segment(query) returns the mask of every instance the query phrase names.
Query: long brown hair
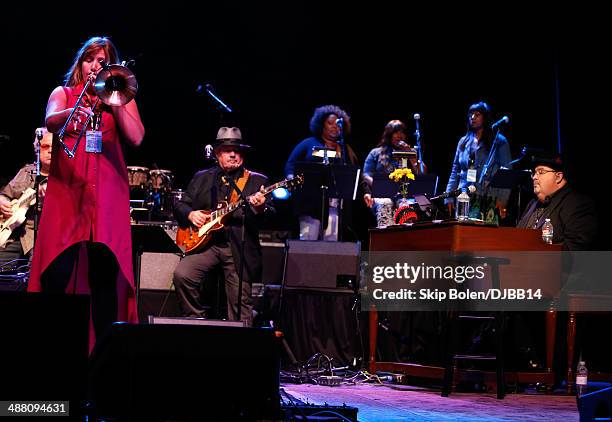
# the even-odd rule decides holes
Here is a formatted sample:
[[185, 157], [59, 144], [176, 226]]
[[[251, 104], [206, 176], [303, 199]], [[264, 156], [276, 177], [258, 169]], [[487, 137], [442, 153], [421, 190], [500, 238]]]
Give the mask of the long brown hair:
[[114, 64], [119, 62], [119, 55], [116, 48], [109, 38], [105, 37], [93, 37], [86, 41], [76, 54], [73, 62], [69, 70], [65, 75], [64, 84], [66, 86], [73, 87], [84, 82], [83, 76], [81, 70], [81, 65], [87, 56], [99, 49], [103, 49], [107, 60], [108, 64]]
[[391, 145], [391, 140], [394, 133], [399, 132], [406, 132], [406, 125], [402, 121], [398, 120], [390, 120], [386, 125], [382, 137], [377, 146], [379, 147]]
[[490, 148], [493, 137], [493, 133], [490, 127], [492, 119], [492, 114], [490, 106], [484, 101], [479, 102], [471, 105], [468, 110], [467, 117], [467, 131], [465, 136], [463, 137], [464, 141], [460, 147], [463, 151], [465, 148], [467, 143], [473, 139], [475, 132], [471, 127], [470, 122], [470, 117], [473, 112], [477, 111], [481, 113], [483, 117], [483, 135], [481, 141], [486, 148]]

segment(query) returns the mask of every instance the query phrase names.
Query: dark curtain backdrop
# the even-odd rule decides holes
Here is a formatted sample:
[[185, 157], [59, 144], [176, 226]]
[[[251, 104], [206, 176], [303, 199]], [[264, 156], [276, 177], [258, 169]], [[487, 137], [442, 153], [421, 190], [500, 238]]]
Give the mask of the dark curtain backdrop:
[[[60, 83], [81, 43], [92, 35], [110, 35], [124, 58], [136, 58], [134, 70], [140, 86], [137, 99], [147, 133], [141, 148], [127, 152], [127, 164], [173, 170], [177, 188], [185, 188], [195, 170], [206, 166], [202, 148], [214, 138], [219, 125], [239, 124], [246, 141], [255, 147], [248, 159], [250, 167], [268, 174], [273, 181], [282, 178], [284, 162], [295, 144], [309, 134], [308, 123], [315, 107], [333, 102], [350, 112], [354, 131], [349, 140], [362, 161], [377, 142], [387, 121], [399, 117], [414, 131], [413, 113], [421, 113], [423, 147], [429, 169], [440, 176], [440, 191], [446, 184], [457, 140], [465, 131], [467, 106], [482, 99], [493, 107], [495, 119], [507, 114], [512, 121], [505, 131], [515, 157], [524, 145], [556, 149], [559, 135], [576, 166], [575, 182], [585, 193], [600, 196], [609, 162], [607, 133], [608, 67], [604, 65], [607, 48], [602, 11], [587, 7], [539, 7], [514, 3], [492, 7], [479, 4], [423, 6], [410, 2], [378, 2], [361, 5], [354, 2], [173, 2], [161, 4], [110, 1], [79, 4], [60, 3], [37, 6], [15, 4], [4, 6], [0, 15], [2, 100], [0, 104], [0, 179], [8, 180], [23, 163], [34, 158], [31, 149], [34, 128], [43, 123], [47, 99], [52, 89]], [[236, 111], [222, 116], [209, 98], [195, 94], [198, 84], [211, 83], [220, 97]], [[605, 198], [598, 197], [603, 214]], [[368, 235], [362, 226], [359, 235]]]
[[[123, 57], [137, 60], [133, 69], [141, 87], [136, 97], [147, 132], [141, 149], [127, 151], [127, 165], [173, 170], [176, 188], [185, 188], [195, 171], [208, 165], [203, 158], [205, 145], [213, 140], [219, 125], [237, 125], [254, 149], [247, 159], [249, 167], [269, 175], [272, 181], [282, 179], [284, 163], [295, 143], [309, 135], [308, 124], [314, 108], [331, 102], [344, 108], [352, 116], [353, 132], [348, 140], [363, 163], [368, 151], [376, 145], [388, 120], [401, 119], [414, 131], [413, 113], [420, 113], [424, 157], [430, 170], [440, 176], [440, 192], [445, 187], [458, 138], [465, 133], [467, 107], [482, 99], [492, 106], [495, 118], [510, 115], [510, 124], [505, 130], [515, 158], [525, 145], [555, 150], [560, 142], [574, 165], [573, 180], [578, 189], [596, 198], [600, 210], [601, 247], [608, 250], [607, 197], [605, 190], [610, 166], [609, 105], [609, 31], [608, 14], [586, 3], [536, 6], [536, 2], [503, 2], [494, 7], [482, 2], [462, 2], [457, 7], [440, 2], [427, 6], [414, 2], [309, 2], [303, 1], [135, 2], [102, 2], [54, 2], [41, 5], [14, 1], [0, 9], [0, 184], [9, 180], [24, 163], [34, 160], [31, 145], [35, 128], [43, 124], [47, 99], [53, 88], [60, 84], [80, 44], [93, 35], [110, 35]], [[212, 83], [220, 97], [236, 111], [222, 116], [209, 98], [195, 94], [198, 84]], [[308, 337], [326, 336], [331, 326], [325, 325], [303, 337], [288, 332], [288, 337], [304, 359], [312, 352]], [[389, 356], [401, 357], [404, 351], [414, 357], [420, 349], [387, 338]], [[368, 211], [357, 207], [355, 231], [366, 246]], [[292, 224], [287, 205], [278, 204], [280, 215], [275, 228], [285, 229]], [[343, 345], [338, 346], [340, 360], [349, 360], [355, 354]], [[293, 304], [297, 308], [317, 304], [315, 296]], [[310, 323], [314, 316], [293, 322], [294, 326]], [[414, 333], [399, 324], [400, 336]], [[346, 324], [346, 339], [355, 331]]]

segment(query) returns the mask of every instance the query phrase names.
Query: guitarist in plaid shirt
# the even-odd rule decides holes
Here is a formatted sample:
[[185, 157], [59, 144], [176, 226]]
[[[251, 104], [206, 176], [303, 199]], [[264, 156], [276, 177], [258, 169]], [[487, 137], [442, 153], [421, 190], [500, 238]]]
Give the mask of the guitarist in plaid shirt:
[[[28, 210], [26, 216], [26, 221], [20, 226], [12, 231], [5, 245], [0, 245], [0, 265], [5, 262], [15, 259], [24, 258], [30, 258], [34, 242], [34, 222], [33, 213], [35, 205], [31, 205]], [[12, 180], [4, 187], [0, 191], [0, 223], [13, 216], [13, 209], [11, 201], [19, 199], [28, 188], [33, 189], [35, 184], [35, 176], [36, 164], [32, 163], [22, 167]], [[46, 177], [49, 172], [51, 160], [52, 142], [52, 134], [45, 128], [38, 128], [35, 133], [42, 135], [42, 139], [34, 138], [34, 149], [40, 148], [40, 168], [41, 176]], [[39, 199], [43, 198], [46, 191], [46, 183], [41, 183], [39, 190]]]

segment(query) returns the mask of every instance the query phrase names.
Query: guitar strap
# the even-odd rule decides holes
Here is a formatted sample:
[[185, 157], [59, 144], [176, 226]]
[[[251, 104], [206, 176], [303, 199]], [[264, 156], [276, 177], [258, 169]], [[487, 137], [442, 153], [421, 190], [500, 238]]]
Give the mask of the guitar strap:
[[[242, 176], [236, 180], [236, 184], [240, 191], [243, 191], [248, 179], [250, 175], [250, 171], [246, 169], [244, 169]], [[230, 198], [230, 203], [234, 203], [238, 201], [239, 197], [239, 196], [238, 192], [234, 189], [232, 189], [232, 192]]]

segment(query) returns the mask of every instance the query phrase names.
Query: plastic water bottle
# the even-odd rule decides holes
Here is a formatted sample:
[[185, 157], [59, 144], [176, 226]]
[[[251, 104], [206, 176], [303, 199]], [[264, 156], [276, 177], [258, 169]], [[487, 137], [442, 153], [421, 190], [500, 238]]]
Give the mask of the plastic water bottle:
[[552, 223], [550, 222], [550, 218], [546, 218], [545, 221], [544, 225], [542, 227], [542, 238], [544, 242], [548, 244], [552, 244], [553, 242], [553, 237], [554, 229]]
[[466, 191], [464, 191], [457, 197], [456, 206], [456, 220], [463, 221], [468, 220], [469, 216], [470, 206], [470, 198]]
[[579, 361], [578, 364], [576, 374], [576, 388], [578, 396], [582, 396], [586, 391], [588, 383], [588, 371], [584, 361]]

